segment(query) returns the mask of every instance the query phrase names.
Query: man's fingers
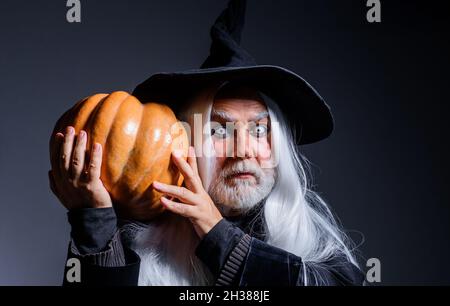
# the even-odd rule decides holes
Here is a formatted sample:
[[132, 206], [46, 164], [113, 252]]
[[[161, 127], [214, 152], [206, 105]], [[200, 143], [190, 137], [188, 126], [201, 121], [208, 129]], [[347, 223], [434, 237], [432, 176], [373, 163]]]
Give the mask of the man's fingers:
[[172, 185], [170, 185], [158, 182], [154, 181], [156, 182], [153, 182], [153, 186], [156, 190], [160, 192], [171, 196], [179, 199], [179, 200], [189, 204], [195, 205], [196, 195], [188, 189], [184, 187], [180, 187]]
[[172, 158], [174, 162], [178, 169], [184, 177], [186, 186], [191, 189], [195, 192], [199, 192], [203, 189], [202, 188], [201, 182], [198, 176], [191, 167], [189, 163], [185, 160], [182, 157], [180, 152], [175, 150], [172, 154]]
[[199, 177], [199, 174], [198, 169], [196, 156], [194, 147], [190, 146], [188, 151], [188, 155], [187, 160], [188, 163], [196, 176]]
[[172, 212], [180, 215], [184, 217], [193, 217], [194, 209], [193, 211], [193, 206], [186, 204], [173, 201], [166, 198], [165, 197], [161, 197], [161, 202], [164, 206], [166, 208]]
[[64, 140], [62, 146], [61, 145], [60, 162], [60, 168], [61, 172], [64, 176], [68, 176], [69, 170], [70, 168], [71, 158], [75, 132], [73, 127], [69, 126], [66, 129], [64, 136]]
[[94, 143], [94, 144], [91, 151], [90, 161], [87, 170], [87, 172], [89, 180], [101, 179], [100, 178], [101, 173], [102, 155], [102, 148], [101, 144], [97, 143]]
[[55, 151], [57, 155], [55, 158], [51, 158], [51, 169], [54, 170], [53, 175], [58, 175], [58, 174], [60, 171], [60, 163], [61, 159], [60, 157], [61, 151], [61, 147], [63, 143], [64, 139], [64, 134], [59, 132], [55, 134]]
[[84, 168], [84, 163], [86, 151], [86, 145], [87, 139], [86, 132], [82, 130], [81, 130], [78, 135], [76, 139], [75, 145], [73, 151], [70, 170], [70, 177], [74, 180], [78, 180], [81, 175]]

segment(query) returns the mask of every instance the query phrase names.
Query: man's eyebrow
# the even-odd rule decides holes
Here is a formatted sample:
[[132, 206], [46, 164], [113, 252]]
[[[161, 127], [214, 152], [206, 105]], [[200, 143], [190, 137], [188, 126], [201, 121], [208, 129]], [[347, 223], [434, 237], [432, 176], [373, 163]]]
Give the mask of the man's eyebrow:
[[211, 118], [221, 119], [222, 120], [226, 122], [234, 122], [235, 120], [235, 118], [231, 116], [231, 115], [224, 111], [213, 109], [212, 108], [211, 114]]
[[[228, 113], [224, 111], [213, 109], [212, 108], [211, 114], [211, 118], [219, 119], [224, 121], [227, 122], [234, 122], [237, 120]], [[269, 117], [269, 113], [266, 111], [262, 111], [264, 112], [261, 112], [249, 119], [249, 121], [258, 121], [265, 118]]]
[[258, 121], [265, 118], [269, 117], [269, 113], [266, 111], [264, 111], [257, 114], [257, 115], [249, 119], [251, 120], [248, 121]]

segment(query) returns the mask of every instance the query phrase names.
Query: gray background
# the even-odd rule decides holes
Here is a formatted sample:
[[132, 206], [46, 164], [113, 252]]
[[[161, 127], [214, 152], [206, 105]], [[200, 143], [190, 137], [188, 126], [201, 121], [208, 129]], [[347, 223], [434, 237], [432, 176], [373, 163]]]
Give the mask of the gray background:
[[[382, 1], [382, 24], [368, 24], [365, 20], [365, 1], [277, 1], [249, 1], [246, 28], [243, 35], [243, 44], [261, 64], [276, 64], [292, 69], [312, 83], [332, 107], [336, 122], [335, 134], [325, 141], [302, 149], [315, 165], [315, 186], [330, 203], [345, 226], [359, 242], [363, 233], [365, 240], [360, 249], [366, 258], [377, 257], [382, 261], [382, 284], [450, 284], [449, 244], [450, 222], [448, 186], [448, 136], [447, 132], [449, 67], [448, 10], [439, 1]], [[92, 93], [131, 89], [154, 72], [196, 68], [208, 54], [210, 25], [226, 4], [226, 0], [160, 1], [140, 1], [82, 0], [82, 24], [67, 24], [65, 0], [41, 1], [23, 1], [1, 0], [0, 5], [0, 95], [1, 110], [0, 131], [0, 285], [57, 285], [61, 283], [69, 233], [65, 210], [50, 192], [47, 181], [49, 136], [57, 118], [77, 100]]]

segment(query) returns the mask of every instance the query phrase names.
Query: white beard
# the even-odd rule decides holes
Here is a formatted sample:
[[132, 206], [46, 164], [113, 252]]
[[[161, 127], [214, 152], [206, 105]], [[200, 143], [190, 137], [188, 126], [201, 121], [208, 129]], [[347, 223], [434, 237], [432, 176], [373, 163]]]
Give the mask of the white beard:
[[195, 249], [200, 241], [190, 221], [183, 217], [172, 214], [166, 214], [141, 229], [132, 237], [131, 247], [141, 258], [138, 286], [201, 286], [213, 284], [213, 277], [206, 266], [195, 256]]
[[[211, 182], [208, 192], [214, 202], [223, 215], [227, 216], [239, 214], [243, 214], [249, 211], [269, 195], [275, 183], [276, 173], [275, 169], [271, 168], [263, 169], [258, 165], [247, 160], [241, 160], [226, 165]], [[230, 179], [229, 176], [240, 172], [249, 172], [253, 174], [255, 178], [255, 182], [249, 182], [248, 180], [234, 179]]]

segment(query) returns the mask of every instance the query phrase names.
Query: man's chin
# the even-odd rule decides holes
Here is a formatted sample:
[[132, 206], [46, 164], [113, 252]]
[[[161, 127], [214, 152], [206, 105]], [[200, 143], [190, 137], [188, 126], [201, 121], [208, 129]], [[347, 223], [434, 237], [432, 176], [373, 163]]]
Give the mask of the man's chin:
[[251, 197], [253, 198], [243, 199], [229, 199], [224, 201], [218, 202], [216, 203], [227, 203], [225, 204], [216, 204], [216, 205], [223, 216], [227, 217], [230, 216], [235, 216], [245, 214], [258, 204], [263, 199], [256, 199], [256, 197]]
[[209, 189], [209, 193], [214, 202], [223, 216], [234, 216], [244, 214], [246, 213], [265, 199], [270, 192], [273, 186], [273, 181], [266, 180], [258, 183], [256, 178], [252, 177], [253, 178], [241, 179], [234, 179], [231, 181], [220, 181], [212, 185], [212, 188]]

